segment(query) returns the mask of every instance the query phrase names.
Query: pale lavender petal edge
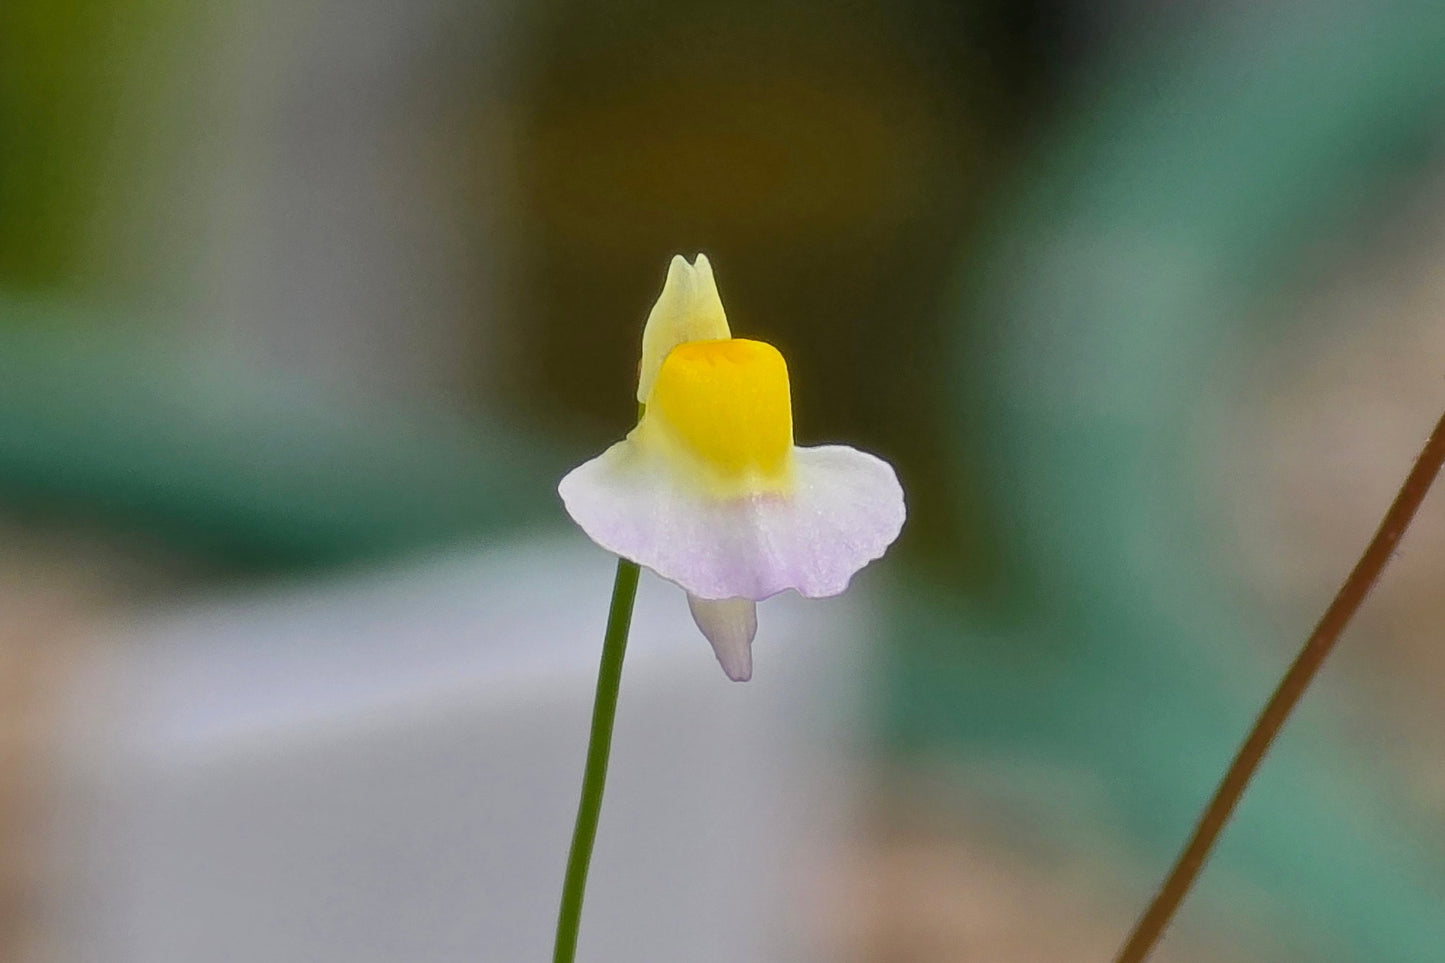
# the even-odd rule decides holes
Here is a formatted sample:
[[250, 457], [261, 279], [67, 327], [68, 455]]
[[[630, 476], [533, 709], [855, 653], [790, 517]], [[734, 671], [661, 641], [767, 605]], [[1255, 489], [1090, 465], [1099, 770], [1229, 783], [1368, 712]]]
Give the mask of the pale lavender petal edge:
[[791, 588], [808, 597], [826, 597], [843, 593], [855, 572], [880, 556], [897, 537], [906, 516], [903, 493], [892, 467], [879, 458], [842, 445], [795, 449], [796, 487], [788, 496], [765, 495], [720, 501], [674, 483], [663, 467], [641, 457], [630, 442], [623, 441], [569, 473], [558, 486], [568, 513], [598, 545], [647, 567], [702, 599], [748, 598], [757, 601]]

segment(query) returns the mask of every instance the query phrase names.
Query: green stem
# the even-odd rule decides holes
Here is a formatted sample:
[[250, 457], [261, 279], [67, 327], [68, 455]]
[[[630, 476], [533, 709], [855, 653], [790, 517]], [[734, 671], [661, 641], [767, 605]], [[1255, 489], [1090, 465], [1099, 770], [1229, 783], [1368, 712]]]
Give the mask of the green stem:
[[639, 577], [638, 564], [619, 558], [601, 656], [580, 800], [567, 866], [559, 914], [553, 959], [554, 963], [571, 963], [575, 959], [585, 887], [603, 799], [623, 663]]

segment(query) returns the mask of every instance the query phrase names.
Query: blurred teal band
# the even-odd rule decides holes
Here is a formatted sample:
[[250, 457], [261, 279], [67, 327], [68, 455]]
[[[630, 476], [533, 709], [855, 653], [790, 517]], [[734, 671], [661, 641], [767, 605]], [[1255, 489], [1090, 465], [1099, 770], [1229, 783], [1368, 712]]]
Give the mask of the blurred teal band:
[[[952, 373], [957, 426], [1008, 559], [1009, 577], [988, 600], [918, 605], [904, 618], [893, 717], [903, 746], [951, 745], [966, 758], [1029, 760], [1079, 775], [1088, 788], [1053, 799], [1058, 826], [1079, 826], [1078, 806], [1093, 803], [1103, 827], [1140, 844], [1136, 899], [1141, 910], [1283, 666], [1264, 623], [1228, 587], [1199, 505], [1197, 421], [1219, 358], [1254, 304], [1296, 265], [1308, 244], [1360, 216], [1442, 153], [1445, 5], [1423, 2], [1381, 5], [1337, 3], [1231, 5], [1206, 29], [1148, 40], [1079, 100], [998, 213], [987, 259], [971, 262], [959, 280]], [[1334, 719], [1324, 693], [1313, 693], [1244, 803], [1184, 920], [1246, 920], [1281, 937], [1291, 959], [1415, 963], [1445, 958], [1445, 844], [1407, 804], [1399, 777], [1329, 736]]]
[[501, 426], [361, 399], [328, 397], [294, 378], [190, 356], [155, 338], [137, 338], [120, 325], [100, 326], [44, 304], [3, 302], [0, 332], [0, 494], [11, 511], [91, 520], [227, 566], [267, 569], [340, 563], [486, 538], [560, 516], [554, 491], [563, 460], [535, 437]]

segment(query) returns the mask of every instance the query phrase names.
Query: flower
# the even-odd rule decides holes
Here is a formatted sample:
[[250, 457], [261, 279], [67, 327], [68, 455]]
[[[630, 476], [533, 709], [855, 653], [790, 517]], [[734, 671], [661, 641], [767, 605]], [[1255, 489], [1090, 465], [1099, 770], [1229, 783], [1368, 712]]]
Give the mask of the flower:
[[903, 493], [892, 467], [881, 459], [845, 446], [795, 447], [788, 370], [780, 351], [761, 341], [732, 338], [708, 259], [700, 253], [693, 264], [674, 256], [663, 289], [644, 326], [637, 398], [643, 405], [638, 424], [625, 439], [568, 473], [558, 485], [566, 510], [592, 540], [605, 549], [648, 568], [686, 591], [691, 612], [728, 677], [739, 682], [751, 678], [757, 602], [790, 588], [811, 599], [843, 593], [854, 573], [881, 555], [898, 536], [905, 517]]

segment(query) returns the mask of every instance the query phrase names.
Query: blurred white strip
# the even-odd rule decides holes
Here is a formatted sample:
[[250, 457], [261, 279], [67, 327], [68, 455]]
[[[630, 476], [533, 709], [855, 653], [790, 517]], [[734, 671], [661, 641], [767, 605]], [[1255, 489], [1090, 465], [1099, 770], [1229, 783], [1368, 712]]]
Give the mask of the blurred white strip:
[[[496, 961], [548, 959], [564, 858], [577, 798], [594, 678], [614, 565], [579, 538], [409, 571], [202, 605], [139, 625], [83, 674], [62, 759], [61, 892], [56, 894], [58, 959], [78, 963], [207, 963], [211, 961]], [[588, 894], [579, 959], [735, 963], [810, 959], [799, 925], [848, 803], [845, 744], [866, 618], [860, 596], [817, 603], [782, 597], [766, 603], [753, 683], [729, 684], [689, 616], [684, 594], [644, 573], [624, 679], [609, 787]]]

